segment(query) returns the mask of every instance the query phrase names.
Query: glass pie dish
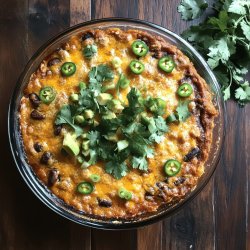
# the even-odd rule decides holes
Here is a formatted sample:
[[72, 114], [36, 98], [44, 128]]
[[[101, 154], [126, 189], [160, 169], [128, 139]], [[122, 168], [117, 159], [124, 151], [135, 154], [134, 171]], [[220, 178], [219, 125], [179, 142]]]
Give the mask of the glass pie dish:
[[[128, 19], [113, 18], [109, 19], [95, 20], [83, 23], [70, 28], [50, 40], [39, 49], [30, 60], [26, 66], [17, 83], [10, 103], [8, 120], [9, 138], [13, 156], [19, 171], [26, 183], [38, 198], [51, 209], [66, 218], [80, 224], [97, 228], [110, 229], [125, 229], [134, 228], [147, 225], [163, 218], [169, 216], [178, 210], [191, 200], [205, 187], [212, 175], [217, 165], [223, 144], [224, 134], [224, 108], [219, 86], [214, 75], [204, 60], [192, 46], [177, 35], [170, 31], [157, 25], [143, 21]], [[30, 77], [36, 70], [42, 61], [46, 57], [62, 44], [68, 40], [71, 36], [79, 34], [88, 29], [105, 29], [115, 27], [122, 29], [134, 29], [148, 32], [153, 35], [161, 36], [165, 40], [174, 45], [190, 58], [199, 74], [205, 79], [213, 93], [213, 102], [219, 114], [215, 119], [215, 125], [213, 131], [213, 140], [208, 160], [205, 165], [205, 172], [199, 180], [198, 184], [195, 189], [191, 192], [183, 199], [175, 204], [162, 207], [156, 212], [139, 216], [129, 220], [119, 219], [104, 219], [85, 214], [68, 205], [52, 193], [38, 178], [33, 170], [27, 162], [22, 140], [21, 136], [19, 120], [17, 119], [19, 110], [20, 101], [25, 87], [29, 81]]]

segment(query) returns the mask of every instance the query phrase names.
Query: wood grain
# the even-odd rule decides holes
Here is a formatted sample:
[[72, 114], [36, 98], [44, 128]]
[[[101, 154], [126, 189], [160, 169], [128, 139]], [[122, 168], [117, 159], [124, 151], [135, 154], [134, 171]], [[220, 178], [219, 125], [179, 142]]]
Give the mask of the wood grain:
[[[227, 102], [227, 109], [228, 114], [227, 134], [224, 149], [218, 170], [215, 176], [215, 186], [216, 184], [215, 200], [217, 208], [215, 212], [216, 224], [216, 245], [217, 249], [246, 249], [246, 222], [247, 220], [246, 215], [247, 203], [246, 205], [247, 197], [247, 185], [243, 185], [248, 183], [247, 166], [247, 151], [243, 150], [246, 143], [246, 138], [244, 133], [246, 124], [249, 123], [249, 116], [246, 121], [246, 116], [245, 109], [240, 109], [232, 102]], [[240, 152], [238, 148], [240, 145], [243, 146]]]
[[[43, 250], [71, 249], [76, 250], [121, 250], [126, 249], [151, 250], [176, 249], [237, 250], [250, 249], [250, 221], [249, 217], [250, 205], [250, 194], [248, 185], [250, 178], [250, 104], [245, 108], [240, 108], [233, 102], [227, 102], [227, 114], [228, 120], [226, 138], [221, 160], [212, 179], [204, 190], [191, 202], [177, 214], [160, 222], [138, 230], [116, 231], [106, 231], [87, 228], [66, 220], [53, 212], [42, 204], [31, 192], [21, 178], [14, 165], [8, 145], [7, 130], [7, 112], [10, 95], [17, 79], [28, 59], [47, 39], [70, 26], [87, 20], [113, 16], [139, 18], [159, 24], [177, 33], [182, 31], [191, 24], [195, 24], [206, 17], [190, 22], [183, 22], [176, 10], [179, 1], [151, 0], [23, 0], [10, 0], [6, 1], [0, 0], [1, 5], [0, 12], [0, 104], [2, 109], [0, 113], [1, 163], [2, 170], [0, 176], [0, 249]], [[214, 1], [208, 0], [210, 5]]]
[[82, 22], [87, 21], [91, 19], [91, 0], [71, 0], [70, 3], [70, 26], [72, 26]]

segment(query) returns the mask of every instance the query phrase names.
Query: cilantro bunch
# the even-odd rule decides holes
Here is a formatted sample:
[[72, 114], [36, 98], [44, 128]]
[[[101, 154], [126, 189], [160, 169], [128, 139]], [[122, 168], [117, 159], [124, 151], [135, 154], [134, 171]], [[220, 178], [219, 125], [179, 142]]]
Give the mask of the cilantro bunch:
[[[245, 79], [250, 63], [250, 0], [219, 0], [214, 4], [215, 16], [209, 18], [204, 22], [196, 26], [192, 26], [187, 30], [183, 32], [182, 36], [194, 45], [194, 46], [205, 58], [210, 67], [216, 75], [222, 90], [224, 100], [228, 100], [230, 98], [234, 98], [240, 105], [244, 105], [250, 101], [250, 89], [249, 82]], [[177, 11], [181, 12], [183, 20], [189, 20], [199, 17], [207, 6], [206, 1], [202, 0], [183, 0], [179, 6]]]

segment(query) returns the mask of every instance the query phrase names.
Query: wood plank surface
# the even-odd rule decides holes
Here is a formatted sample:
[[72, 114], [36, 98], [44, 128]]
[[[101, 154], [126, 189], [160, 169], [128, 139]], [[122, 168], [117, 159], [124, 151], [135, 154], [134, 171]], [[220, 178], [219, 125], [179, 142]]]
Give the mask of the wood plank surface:
[[[52, 36], [68, 27], [87, 20], [108, 17], [125, 17], [138, 18], [159, 24], [177, 33], [181, 33], [185, 28], [204, 19], [205, 15], [200, 19], [190, 22], [183, 22], [176, 10], [180, 1], [168, 0], [25, 0], [19, 1], [15, 0], [1, 1], [0, 10], [0, 102], [2, 109], [0, 115], [0, 150], [2, 158], [1, 164], [2, 170], [0, 176], [0, 249], [19, 249], [27, 250], [39, 249], [108, 250], [166, 250], [186, 249], [211, 250], [239, 250], [250, 249], [250, 221], [249, 217], [250, 205], [249, 201], [250, 197], [249, 187], [250, 169], [250, 104], [245, 108], [240, 108], [232, 101], [226, 103], [228, 120], [225, 144], [221, 159], [213, 178], [202, 192], [192, 201], [175, 215], [152, 225], [137, 230], [107, 231], [92, 229], [78, 225], [63, 218], [53, 212], [43, 205], [31, 192], [25, 184], [15, 167], [8, 145], [7, 130], [7, 116], [8, 104], [12, 90], [18, 77], [27, 61], [38, 48]], [[209, 0], [210, 6], [213, 1]]]

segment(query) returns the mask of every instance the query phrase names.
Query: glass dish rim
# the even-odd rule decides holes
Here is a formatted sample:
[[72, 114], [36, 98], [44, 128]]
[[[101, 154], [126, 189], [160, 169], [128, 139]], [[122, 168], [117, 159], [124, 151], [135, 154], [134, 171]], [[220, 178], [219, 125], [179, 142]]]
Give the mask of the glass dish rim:
[[[211, 178], [218, 164], [224, 142], [226, 117], [225, 116], [225, 106], [221, 99], [221, 92], [219, 88], [219, 85], [213, 73], [201, 55], [187, 42], [178, 35], [171, 31], [159, 25], [146, 21], [129, 18], [105, 18], [101, 19], [97, 19], [84, 22], [68, 28], [51, 38], [36, 51], [27, 63], [16, 84], [10, 101], [8, 115], [8, 133], [10, 146], [15, 163], [19, 172], [26, 183], [34, 194], [47, 206], [58, 214], [66, 218], [79, 224], [95, 228], [110, 229], [132, 229], [148, 225], [170, 216], [178, 211], [182, 208], [189, 202], [195, 198], [207, 184]], [[212, 167], [213, 168], [209, 176], [203, 181], [202, 185], [198, 186], [179, 203], [162, 212], [157, 211], [154, 216], [141, 220], [126, 220], [120, 223], [109, 222], [108, 219], [106, 221], [100, 219], [96, 221], [86, 220], [76, 218], [73, 214], [71, 214], [64, 209], [60, 208], [55, 204], [46, 199], [43, 194], [39, 193], [39, 191], [36, 187], [37, 183], [32, 183], [32, 180], [29, 180], [26, 175], [30, 174], [23, 168], [15, 140], [17, 129], [14, 125], [16, 102], [16, 97], [18, 96], [20, 87], [24, 79], [26, 73], [36, 59], [45, 49], [65, 35], [78, 29], [104, 22], [104, 23], [111, 22], [129, 22], [134, 25], [139, 24], [144, 25], [154, 30], [159, 30], [167, 35], [172, 37], [185, 46], [195, 56], [205, 69], [206, 73], [208, 73], [212, 80], [216, 88], [216, 94], [219, 99], [219, 106], [222, 125], [221, 129], [222, 129], [221, 139], [217, 154], [215, 157], [215, 161]]]

